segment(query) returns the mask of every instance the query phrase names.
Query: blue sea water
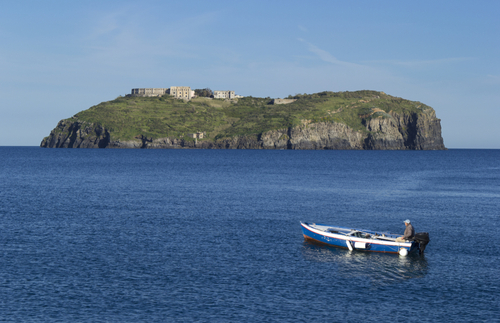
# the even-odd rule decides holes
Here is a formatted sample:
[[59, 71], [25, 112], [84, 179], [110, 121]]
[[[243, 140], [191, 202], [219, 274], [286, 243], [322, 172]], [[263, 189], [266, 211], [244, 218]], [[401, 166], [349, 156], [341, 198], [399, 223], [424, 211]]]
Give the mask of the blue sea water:
[[[138, 150], [44, 149], [36, 147], [0, 147], [0, 321], [11, 322], [418, 322], [492, 322], [500, 320], [500, 150], [395, 151], [283, 151], [241, 150]], [[316, 245], [304, 241], [298, 221], [324, 223], [397, 233], [404, 232], [403, 220], [412, 219], [417, 232], [429, 231], [431, 240], [424, 256], [400, 257], [396, 255], [362, 253]]]

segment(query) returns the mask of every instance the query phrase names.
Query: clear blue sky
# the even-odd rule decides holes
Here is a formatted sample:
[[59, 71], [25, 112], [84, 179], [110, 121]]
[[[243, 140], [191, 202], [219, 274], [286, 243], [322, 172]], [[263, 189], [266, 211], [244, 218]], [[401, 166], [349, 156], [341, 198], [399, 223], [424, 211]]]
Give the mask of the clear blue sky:
[[277, 98], [300, 93], [314, 93], [322, 91], [352, 91], [365, 89], [383, 91], [391, 95], [422, 102], [433, 107], [441, 121], [445, 145], [449, 148], [500, 148], [500, 1], [202, 1], [19, 1], [2, 1], [0, 9], [0, 145], [38, 146], [58, 122], [103, 101], [112, 100], [136, 87], [190, 86], [195, 89], [208, 87], [214, 90], [234, 90], [237, 94]]

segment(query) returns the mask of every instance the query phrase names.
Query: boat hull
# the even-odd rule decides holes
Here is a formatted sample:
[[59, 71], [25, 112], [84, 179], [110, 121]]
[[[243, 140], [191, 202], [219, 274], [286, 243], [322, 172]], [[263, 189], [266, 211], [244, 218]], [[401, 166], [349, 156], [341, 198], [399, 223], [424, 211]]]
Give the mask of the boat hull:
[[[358, 251], [401, 254], [414, 252], [418, 250], [418, 243], [412, 242], [400, 242], [385, 240], [379, 235], [377, 236], [381, 238], [374, 238], [378, 234], [375, 232], [364, 230], [356, 230], [347, 228], [330, 226], [319, 224], [300, 223], [305, 240], [311, 240], [315, 242], [341, 248]], [[344, 232], [348, 232], [353, 231], [361, 232], [363, 235], [367, 234], [372, 238], [366, 238], [346, 235]], [[335, 233], [326, 231], [330, 228], [340, 229]], [[384, 238], [395, 240], [389, 236], [388, 236]], [[406, 252], [400, 250], [406, 248]]]

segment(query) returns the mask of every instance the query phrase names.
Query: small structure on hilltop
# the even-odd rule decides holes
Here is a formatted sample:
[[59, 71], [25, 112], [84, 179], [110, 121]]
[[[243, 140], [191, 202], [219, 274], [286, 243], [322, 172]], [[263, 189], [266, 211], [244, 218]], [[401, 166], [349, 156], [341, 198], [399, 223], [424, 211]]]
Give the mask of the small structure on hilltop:
[[272, 102], [272, 104], [276, 104], [274, 105], [281, 104], [288, 104], [292, 103], [296, 101], [296, 99], [273, 99]]

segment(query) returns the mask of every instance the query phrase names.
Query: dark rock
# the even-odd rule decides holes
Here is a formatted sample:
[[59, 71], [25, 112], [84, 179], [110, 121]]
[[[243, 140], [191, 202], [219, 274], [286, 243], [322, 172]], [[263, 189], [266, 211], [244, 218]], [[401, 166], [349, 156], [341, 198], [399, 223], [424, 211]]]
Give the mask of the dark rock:
[[72, 119], [65, 120], [61, 120], [53, 131], [52, 130], [49, 136], [43, 139], [40, 146], [47, 148], [105, 148], [109, 146], [110, 142], [110, 135], [108, 130], [99, 125], [95, 125], [91, 123], [83, 122]]

